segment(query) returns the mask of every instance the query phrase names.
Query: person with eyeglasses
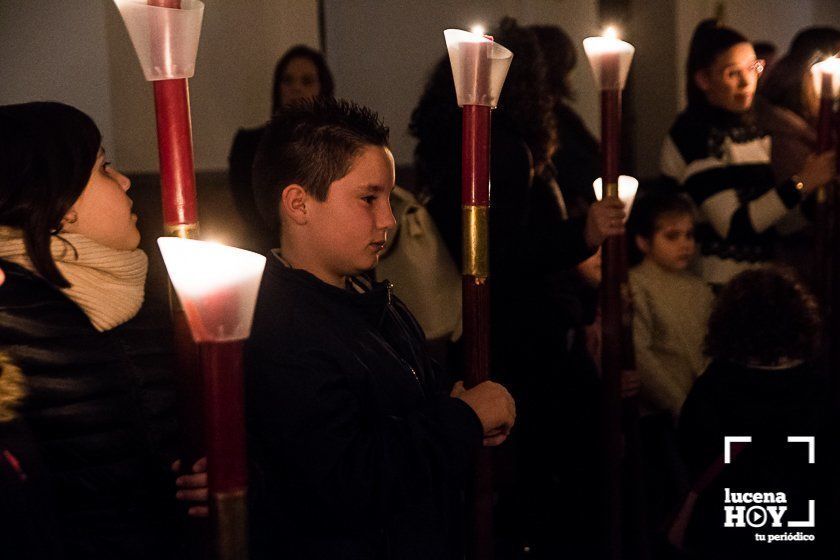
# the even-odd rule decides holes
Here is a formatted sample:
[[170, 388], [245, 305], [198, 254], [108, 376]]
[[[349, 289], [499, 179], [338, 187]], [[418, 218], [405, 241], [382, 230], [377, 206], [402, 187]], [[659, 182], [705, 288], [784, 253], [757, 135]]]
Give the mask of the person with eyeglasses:
[[687, 64], [687, 86], [688, 106], [677, 118], [665, 140], [661, 156], [661, 173], [674, 181], [697, 205], [699, 221], [696, 233], [700, 246], [699, 272], [706, 281], [721, 286], [741, 271], [762, 266], [774, 260], [773, 247], [779, 233], [775, 226], [805, 199], [835, 176], [835, 151], [809, 155], [798, 172], [786, 177], [775, 177], [770, 162], [771, 138], [757, 126], [752, 109], [758, 79], [764, 68], [764, 61], [757, 59], [752, 45], [742, 34], [713, 20], [705, 20], [698, 25], [692, 38]]

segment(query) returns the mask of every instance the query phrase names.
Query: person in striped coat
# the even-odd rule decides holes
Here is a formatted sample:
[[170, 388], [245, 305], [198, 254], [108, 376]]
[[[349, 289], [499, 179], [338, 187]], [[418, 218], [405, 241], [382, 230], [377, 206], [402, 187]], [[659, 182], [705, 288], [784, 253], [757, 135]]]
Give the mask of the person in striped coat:
[[804, 199], [832, 179], [835, 167], [835, 152], [810, 155], [798, 173], [780, 180], [775, 178], [770, 163], [771, 139], [755, 125], [751, 109], [759, 75], [763, 69], [763, 61], [757, 59], [752, 46], [746, 38], [735, 30], [720, 26], [713, 20], [706, 20], [698, 26], [692, 39], [687, 65], [688, 108], [678, 116], [665, 141], [661, 156], [661, 169], [664, 175], [675, 181], [697, 206], [700, 222], [697, 233], [701, 249], [700, 272], [705, 280], [715, 285], [722, 285], [739, 272], [773, 260], [772, 247], [776, 233], [774, 226]]

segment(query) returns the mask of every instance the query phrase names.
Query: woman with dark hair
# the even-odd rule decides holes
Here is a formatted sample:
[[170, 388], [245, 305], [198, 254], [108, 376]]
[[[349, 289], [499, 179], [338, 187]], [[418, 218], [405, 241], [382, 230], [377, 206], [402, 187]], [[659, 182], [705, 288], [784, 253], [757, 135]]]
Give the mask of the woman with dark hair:
[[[319, 96], [330, 97], [334, 96], [334, 80], [323, 55], [319, 52], [305, 45], [297, 45], [286, 51], [276, 64], [273, 78], [272, 95], [272, 115], [278, 108], [301, 100]], [[256, 128], [238, 130], [233, 142], [229, 156], [229, 179], [235, 205], [243, 219], [249, 234], [248, 247], [259, 252], [264, 252], [277, 245], [277, 235], [261, 218], [256, 208], [251, 185], [251, 171], [258, 144], [265, 129], [264, 125]]]
[[805, 198], [834, 177], [834, 152], [809, 156], [795, 175], [776, 179], [770, 166], [770, 139], [756, 126], [751, 109], [759, 75], [763, 69], [763, 62], [756, 59], [753, 47], [743, 35], [712, 20], [706, 20], [698, 25], [692, 38], [687, 65], [688, 106], [672, 127], [663, 147], [661, 164], [663, 173], [678, 183], [699, 208], [697, 236], [701, 246], [700, 273], [709, 283], [720, 285], [742, 270], [761, 265], [773, 259], [774, 226]]
[[[101, 146], [101, 134], [91, 119], [79, 110], [57, 103], [42, 102], [0, 107], [0, 266], [7, 276], [0, 290], [0, 354], [3, 358], [3, 377], [13, 371], [23, 385], [15, 409], [18, 422], [25, 426], [42, 461], [22, 462], [12, 454], [0, 456], [0, 470], [10, 467], [21, 475], [21, 482], [46, 489], [50, 510], [35, 513], [42, 526], [54, 519], [53, 527], [42, 527], [40, 538], [54, 546], [50, 558], [170, 558], [175, 552], [174, 482], [168, 466], [174, 456], [174, 398], [168, 333], [161, 325], [160, 316], [143, 303], [148, 257], [137, 248], [140, 236], [127, 194], [131, 182], [110, 165]], [[2, 537], [4, 554], [16, 552], [6, 544], [21, 535]], [[19, 549], [22, 555], [43, 545]], [[196, 478], [181, 480], [191, 486]]]
[[552, 99], [557, 131], [557, 147], [551, 159], [556, 169], [557, 180], [563, 192], [570, 217], [585, 215], [589, 207], [595, 200], [593, 182], [600, 174], [600, 155], [598, 142], [590, 132], [581, 118], [568, 104], [575, 99], [570, 80], [570, 76], [577, 63], [577, 54], [576, 47], [569, 36], [558, 26], [539, 25], [530, 27], [539, 41], [539, 45], [547, 64], [547, 80], [548, 92]]
[[[693, 479], [707, 478], [707, 487], [700, 493], [686, 535], [686, 545], [702, 558], [833, 558], [826, 554], [833, 526], [831, 501], [837, 447], [836, 424], [832, 416], [826, 380], [817, 371], [820, 322], [816, 301], [792, 272], [772, 267], [741, 272], [721, 290], [710, 317], [705, 352], [713, 361], [693, 386], [682, 410], [679, 426], [681, 448]], [[747, 512], [742, 525], [724, 524], [725, 505], [748, 503], [740, 499], [725, 499], [725, 495], [759, 492], [783, 493], [781, 523], [754, 528], [756, 519]], [[801, 532], [817, 536], [814, 542], [802, 540], [769, 544], [756, 538], [756, 532], [772, 537], [790, 532], [788, 521], [805, 521], [816, 518], [816, 527], [805, 525]], [[750, 436], [751, 442], [727, 464], [722, 461], [725, 436]], [[805, 444], [788, 441], [790, 435], [815, 437], [817, 463], [810, 462]], [[710, 478], [710, 467], [717, 462], [722, 469]], [[816, 516], [809, 512], [809, 500], [815, 500]]]
[[[555, 557], [559, 551], [591, 546], [588, 538], [558, 538], [561, 531], [578, 534], [593, 529], [588, 510], [556, 508], [558, 501], [567, 500], [597, 508], [597, 502], [583, 496], [593, 490], [592, 465], [584, 461], [569, 462], [563, 448], [550, 442], [560, 439], [588, 459], [598, 454], [587, 450], [594, 440], [588, 436], [596, 422], [597, 377], [590, 359], [586, 368], [571, 367], [570, 353], [586, 346], [579, 339], [581, 316], [589, 313], [557, 288], [557, 275], [593, 255], [606, 236], [622, 231], [622, 203], [595, 203], [587, 213], [570, 220], [551, 160], [557, 139], [553, 100], [546, 83], [547, 68], [535, 33], [506, 17], [492, 34], [496, 41], [515, 52], [497, 107], [492, 116], [490, 236], [491, 328], [491, 375], [513, 389], [521, 419], [516, 441], [519, 488], [511, 487], [511, 477], [501, 478], [509, 491], [501, 491], [498, 511], [500, 540], [511, 547], [527, 543], [535, 557]], [[412, 117], [411, 132], [419, 139], [415, 154], [418, 182], [428, 198], [427, 205], [455, 262], [461, 263], [461, 118], [448, 58], [440, 60]], [[502, 557], [513, 553], [500, 551]]]

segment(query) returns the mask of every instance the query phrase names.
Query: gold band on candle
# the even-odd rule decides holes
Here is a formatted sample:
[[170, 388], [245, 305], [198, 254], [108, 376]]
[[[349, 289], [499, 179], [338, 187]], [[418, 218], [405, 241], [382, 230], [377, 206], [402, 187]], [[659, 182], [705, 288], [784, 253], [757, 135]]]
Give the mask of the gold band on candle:
[[199, 239], [199, 227], [197, 223], [187, 224], [164, 225], [164, 234], [169, 237], [176, 237], [184, 239]]
[[619, 198], [619, 188], [617, 182], [611, 182], [606, 184], [604, 191], [604, 198], [609, 197]]
[[247, 558], [248, 554], [247, 539], [247, 514], [246, 495], [245, 490], [226, 493], [213, 493], [213, 502], [217, 521], [219, 552], [219, 560], [235, 560]]
[[485, 206], [464, 206], [462, 210], [463, 238], [462, 252], [463, 256], [463, 274], [478, 277], [485, 278], [489, 276], [489, 208]]

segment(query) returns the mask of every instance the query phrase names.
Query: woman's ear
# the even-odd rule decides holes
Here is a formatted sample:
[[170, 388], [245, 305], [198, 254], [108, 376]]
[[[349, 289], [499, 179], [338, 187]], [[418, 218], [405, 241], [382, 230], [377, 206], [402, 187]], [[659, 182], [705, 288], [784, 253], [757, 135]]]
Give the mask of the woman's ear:
[[308, 218], [306, 204], [308, 202], [309, 196], [302, 186], [295, 184], [286, 186], [281, 195], [280, 206], [279, 210], [281, 214], [281, 223], [288, 219], [299, 225], [304, 225], [308, 222]]
[[709, 78], [709, 73], [707, 69], [701, 69], [696, 71], [693, 78], [698, 88], [705, 93], [711, 89], [711, 82]]
[[638, 249], [645, 255], [649, 254], [650, 250], [650, 241], [646, 239], [638, 233], [635, 237], [635, 242]]

